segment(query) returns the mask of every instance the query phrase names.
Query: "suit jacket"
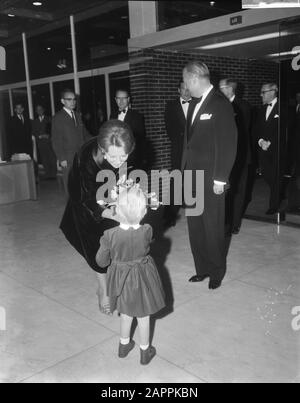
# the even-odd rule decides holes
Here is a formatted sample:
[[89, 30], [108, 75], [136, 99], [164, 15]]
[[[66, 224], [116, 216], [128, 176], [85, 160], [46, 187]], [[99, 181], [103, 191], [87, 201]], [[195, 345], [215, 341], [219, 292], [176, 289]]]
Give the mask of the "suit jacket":
[[171, 155], [172, 169], [180, 169], [184, 139], [186, 120], [184, 112], [181, 103], [180, 98], [167, 102], [165, 110], [165, 121], [166, 131], [168, 136], [171, 141]]
[[31, 135], [31, 122], [28, 118], [24, 116], [24, 123], [16, 116], [12, 117], [10, 122], [9, 129], [9, 142], [10, 154], [19, 153], [24, 153], [29, 154], [32, 158], [33, 154], [33, 147]]
[[[191, 170], [204, 170], [205, 174], [205, 183], [212, 188], [214, 180], [228, 183], [231, 170], [235, 161], [237, 144], [237, 129], [232, 106], [228, 100], [224, 98], [224, 96], [213, 89], [208, 95], [198, 112], [190, 128], [186, 127], [185, 140], [182, 162], [182, 169]], [[189, 107], [187, 121], [187, 127], [194, 110], [193, 105], [194, 101], [192, 101]]]
[[[138, 168], [142, 168], [143, 162], [147, 160], [146, 137], [145, 124], [144, 117], [141, 113], [137, 111], [132, 109], [128, 109], [125, 117], [124, 122], [128, 124], [132, 131], [135, 139], [136, 144], [135, 151], [130, 160], [135, 160], [134, 165], [138, 167]], [[118, 119], [118, 110], [111, 112], [110, 119]]]
[[39, 136], [47, 134], [50, 138], [51, 134], [51, 118], [47, 116], [44, 116], [44, 118], [41, 122], [39, 118], [36, 118], [32, 123], [32, 134], [36, 139], [38, 143], [41, 139], [40, 140]]
[[76, 126], [73, 120], [69, 114], [63, 109], [53, 117], [52, 122], [52, 140], [53, 148], [56, 154], [58, 161], [68, 161], [69, 165], [72, 163], [75, 154], [79, 149], [87, 140], [91, 138], [85, 127], [82, 122], [80, 114], [74, 111], [77, 124]]
[[244, 166], [250, 164], [252, 159], [251, 156], [251, 141], [250, 137], [251, 123], [251, 107], [249, 103], [241, 98], [236, 97], [232, 103], [233, 109], [234, 109], [235, 119], [238, 131], [238, 135], [237, 152], [236, 160], [234, 165], [234, 169], [239, 170], [243, 170]]

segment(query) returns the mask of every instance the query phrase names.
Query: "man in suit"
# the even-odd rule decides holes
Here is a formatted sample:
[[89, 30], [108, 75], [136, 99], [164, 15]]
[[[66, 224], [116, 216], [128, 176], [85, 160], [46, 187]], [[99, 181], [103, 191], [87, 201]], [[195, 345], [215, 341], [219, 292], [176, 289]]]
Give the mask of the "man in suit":
[[[178, 92], [179, 96], [175, 99], [166, 103], [164, 119], [165, 117], [165, 125], [167, 134], [171, 142], [171, 170], [180, 170], [181, 166], [182, 154], [188, 107], [191, 100], [191, 95], [181, 79], [178, 86]], [[172, 185], [170, 191], [170, 206], [165, 206], [165, 217], [164, 215], [165, 222], [165, 226], [169, 227], [175, 225], [177, 216], [180, 206], [174, 205], [173, 199], [173, 194], [174, 190]]]
[[45, 108], [41, 105], [36, 105], [36, 111], [37, 117], [32, 123], [32, 135], [35, 137], [37, 146], [40, 156], [45, 172], [45, 179], [47, 180], [56, 179], [57, 169], [57, 159], [52, 147], [51, 138], [51, 120], [49, 116], [45, 116]]
[[235, 119], [238, 131], [237, 155], [229, 180], [230, 184], [230, 188], [226, 195], [226, 220], [228, 227], [228, 232], [234, 234], [238, 234], [240, 230], [243, 215], [246, 209], [245, 200], [249, 167], [251, 162], [250, 143], [251, 113], [251, 107], [249, 103], [236, 95], [236, 92], [238, 84], [235, 80], [229, 79], [222, 79], [219, 84], [219, 89], [231, 103], [234, 109]]
[[72, 165], [74, 156], [84, 142], [91, 138], [84, 125], [82, 122], [80, 114], [75, 111], [76, 105], [76, 97], [75, 92], [69, 89], [65, 89], [61, 94], [61, 101], [63, 108], [52, 118], [52, 145], [60, 165], [63, 171], [63, 181], [66, 194], [68, 194], [68, 178], [69, 170]]
[[278, 87], [276, 83], [267, 83], [262, 86], [261, 90], [261, 94], [263, 106], [258, 112], [254, 126], [254, 135], [255, 135], [258, 148], [260, 164], [263, 176], [270, 189], [269, 207], [265, 214], [272, 215], [278, 213], [282, 196], [283, 176], [283, 172], [284, 168], [283, 163], [285, 157], [284, 152], [283, 136], [280, 136], [279, 127], [279, 112], [278, 91]]
[[10, 136], [9, 140], [10, 154], [12, 155], [16, 153], [25, 153], [29, 155], [33, 158], [33, 145], [31, 133], [31, 123], [29, 119], [24, 115], [24, 108], [21, 102], [15, 105], [14, 111], [16, 115], [11, 119], [10, 124], [10, 128], [9, 132]]
[[132, 131], [136, 142], [135, 150], [131, 156], [127, 164], [133, 163], [136, 169], [147, 169], [147, 155], [146, 138], [144, 116], [139, 112], [131, 108], [130, 107], [130, 95], [128, 89], [118, 89], [115, 94], [115, 101], [117, 106], [116, 110], [111, 113], [110, 119], [117, 119], [123, 121], [128, 124]]
[[[196, 275], [190, 278], [190, 282], [200, 282], [209, 276], [209, 289], [216, 289], [220, 287], [226, 272], [225, 208], [225, 187], [229, 182], [229, 176], [235, 160], [237, 143], [237, 130], [235, 122], [233, 109], [229, 101], [213, 87], [210, 81], [210, 73], [208, 67], [203, 62], [189, 62], [183, 70], [183, 79], [193, 98], [188, 110], [187, 122], [182, 163], [182, 170], [191, 171], [195, 179], [196, 171], [204, 171], [204, 211], [202, 215], [192, 216], [192, 212], [186, 211], [190, 242], [196, 269]], [[192, 192], [197, 193], [196, 183], [193, 179]]]

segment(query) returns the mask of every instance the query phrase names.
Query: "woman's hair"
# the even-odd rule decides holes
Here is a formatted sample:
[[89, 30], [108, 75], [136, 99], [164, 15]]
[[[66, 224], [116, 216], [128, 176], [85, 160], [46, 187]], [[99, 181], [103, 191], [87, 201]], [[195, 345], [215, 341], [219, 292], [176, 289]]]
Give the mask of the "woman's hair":
[[130, 225], [139, 224], [145, 215], [147, 210], [146, 207], [147, 202], [146, 197], [142, 190], [139, 186], [134, 186], [129, 189], [125, 189], [119, 194], [117, 203], [118, 211], [119, 216], [124, 219]]
[[135, 145], [135, 141], [131, 130], [129, 126], [124, 122], [117, 120], [109, 120], [103, 124], [100, 128], [97, 138], [98, 147], [107, 152], [109, 147], [110, 146], [123, 147], [126, 154], [130, 154], [134, 149]]

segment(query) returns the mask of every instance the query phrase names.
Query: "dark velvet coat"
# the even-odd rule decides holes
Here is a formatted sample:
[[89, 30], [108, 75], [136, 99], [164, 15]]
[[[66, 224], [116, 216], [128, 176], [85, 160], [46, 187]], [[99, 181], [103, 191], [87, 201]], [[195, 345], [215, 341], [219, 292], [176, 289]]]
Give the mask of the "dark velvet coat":
[[99, 246], [99, 241], [105, 230], [112, 228], [118, 225], [116, 221], [104, 218], [102, 218], [102, 213], [104, 208], [99, 205], [96, 200], [96, 195], [98, 188], [104, 183], [96, 183], [97, 174], [104, 169], [110, 170], [117, 174], [118, 170], [113, 168], [105, 159], [100, 166], [96, 163], [93, 157], [93, 153], [97, 148], [97, 138], [93, 139], [84, 144], [76, 154], [69, 175], [68, 187], [69, 193], [69, 199], [61, 222], [60, 227], [66, 238], [70, 243], [85, 259], [90, 267], [94, 270], [100, 273], [105, 273], [107, 269], [101, 269], [97, 264], [95, 259]]

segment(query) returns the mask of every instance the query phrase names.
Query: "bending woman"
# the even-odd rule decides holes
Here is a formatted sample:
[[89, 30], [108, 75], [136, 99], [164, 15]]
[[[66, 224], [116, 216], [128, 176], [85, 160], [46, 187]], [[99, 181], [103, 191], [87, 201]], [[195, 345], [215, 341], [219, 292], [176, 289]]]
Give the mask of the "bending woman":
[[99, 241], [105, 230], [118, 226], [117, 217], [112, 215], [111, 210], [101, 206], [97, 203], [96, 196], [98, 188], [104, 184], [96, 181], [97, 174], [102, 170], [111, 170], [116, 176], [118, 181], [118, 171], [126, 161], [134, 149], [135, 143], [131, 130], [127, 124], [118, 120], [111, 120], [102, 125], [98, 136], [84, 144], [76, 154], [70, 171], [68, 183], [69, 199], [61, 222], [60, 227], [66, 238], [75, 249], [84, 257], [88, 264], [95, 272], [97, 280], [98, 286], [97, 294], [99, 299], [99, 307], [101, 312], [106, 314], [110, 313], [109, 301], [106, 290], [106, 272], [107, 268], [100, 268], [97, 264], [95, 259], [99, 246]]

